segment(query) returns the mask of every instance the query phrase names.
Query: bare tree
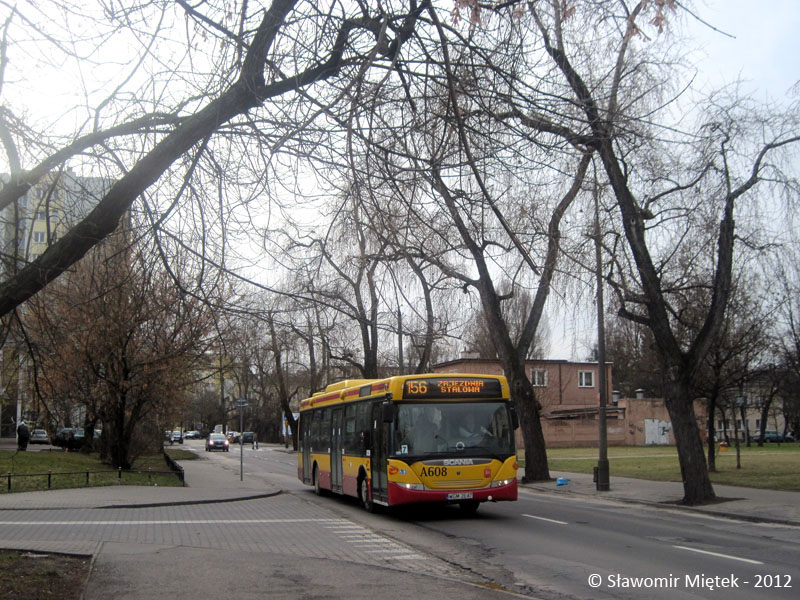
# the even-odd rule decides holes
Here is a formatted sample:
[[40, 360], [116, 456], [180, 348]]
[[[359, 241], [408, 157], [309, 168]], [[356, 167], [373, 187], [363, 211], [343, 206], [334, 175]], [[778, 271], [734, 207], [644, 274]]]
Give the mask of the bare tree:
[[91, 253], [77, 269], [49, 287], [23, 314], [27, 338], [35, 350], [33, 363], [39, 365], [39, 383], [42, 393], [49, 398], [69, 398], [73, 409], [80, 405], [85, 409], [87, 438], [98, 421], [102, 423], [104, 443], [100, 454], [115, 467], [129, 468], [137, 455], [161, 440], [160, 421], [175, 422], [188, 398], [195, 370], [206, 347], [205, 339], [210, 330], [211, 320], [205, 305], [193, 299], [180, 296], [167, 276], [154, 266], [156, 258], [143, 247], [131, 248], [123, 235], [116, 235]]
[[[521, 59], [535, 66], [534, 76], [515, 82], [514, 93], [507, 94], [507, 110], [494, 113], [503, 120], [538, 132], [543, 139], [560, 138], [578, 148], [595, 151], [617, 205], [620, 229], [626, 240], [630, 271], [614, 275], [627, 278], [622, 300], [622, 314], [652, 329], [665, 379], [666, 400], [675, 432], [687, 505], [714, 499], [693, 407], [697, 375], [706, 356], [718, 338], [730, 295], [735, 211], [744, 208], [759, 186], [796, 186], [782, 152], [799, 141], [796, 113], [760, 110], [734, 98], [716, 97], [701, 109], [699, 124], [691, 131], [672, 120], [666, 107], [677, 106], [678, 58], [668, 36], [645, 37], [641, 33], [648, 22], [663, 29], [671, 3], [631, 2], [562, 3], [554, 0], [527, 5], [527, 11], [518, 11], [518, 2], [495, 8], [493, 16], [520, 33]], [[701, 327], [693, 332], [685, 326], [674, 305], [686, 307], [675, 299], [689, 289], [676, 262], [694, 255], [699, 262], [683, 262], [683, 268], [696, 263], [708, 272], [708, 305], [695, 307]]]
[[[0, 314], [6, 314], [70, 267], [92, 247], [112, 232], [133, 202], [164, 176], [185, 168], [173, 190], [171, 202], [151, 203], [163, 212], [155, 223], [166, 233], [165, 215], [184, 204], [191, 205], [195, 170], [201, 159], [209, 158], [210, 172], [221, 165], [211, 157], [215, 141], [227, 139], [235, 131], [245, 140], [257, 120], [272, 124], [272, 154], [300, 130], [290, 112], [302, 122], [313, 121], [319, 103], [336, 104], [341, 96], [326, 93], [325, 81], [337, 79], [345, 89], [349, 80], [380, 62], [390, 66], [416, 25], [422, 6], [398, 4], [387, 12], [370, 11], [365, 5], [320, 12], [312, 1], [276, 0], [266, 11], [245, 2], [239, 15], [228, 11], [226, 2], [211, 2], [196, 8], [185, 2], [157, 5], [146, 1], [121, 11], [101, 11], [88, 6], [83, 13], [57, 10], [37, 12], [33, 6], [16, 7], [10, 13], [4, 31], [5, 50], [25, 52], [28, 31], [37, 31], [59, 54], [95, 41], [93, 52], [102, 52], [110, 39], [129, 31], [145, 42], [139, 56], [119, 80], [115, 91], [88, 108], [87, 134], [80, 127], [62, 139], [45, 135], [17, 117], [9, 105], [0, 117], [0, 138], [11, 169], [10, 180], [0, 192], [0, 208], [12, 205], [46, 175], [70, 160], [112, 166], [108, 177], [116, 181], [88, 215], [47, 248], [43, 254], [0, 283]], [[160, 69], [164, 58], [157, 53], [163, 47], [173, 58], [182, 52], [192, 69], [146, 72], [144, 68]], [[81, 30], [102, 40], [72, 39], [62, 46], [48, 29], [63, 27], [62, 33]], [[180, 78], [202, 64], [210, 69], [194, 79]], [[91, 20], [95, 27], [69, 28], [75, 19]], [[175, 33], [181, 20], [185, 21], [187, 38]], [[281, 121], [272, 121], [270, 114], [282, 114]], [[153, 92], [140, 99], [148, 84]], [[219, 219], [226, 220], [224, 204]], [[65, 22], [54, 20], [64, 14]]]
[[[717, 343], [711, 348], [697, 377], [696, 389], [706, 400], [708, 408], [707, 441], [709, 471], [715, 471], [715, 445], [716, 433], [714, 421], [718, 403], [723, 403], [722, 410], [731, 390], [739, 390], [737, 397], [743, 398], [742, 389], [747, 382], [760, 377], [769, 370], [767, 366], [775, 358], [771, 356], [772, 346], [772, 332], [769, 325], [774, 308], [763, 300], [768, 295], [753, 275], [746, 272], [747, 266], [740, 262], [737, 277], [721, 331]], [[742, 422], [746, 425], [746, 406], [743, 402], [737, 407], [729, 407], [733, 410], [740, 410]], [[748, 446], [751, 433], [746, 427], [745, 432]], [[704, 304], [700, 297], [694, 304]]]

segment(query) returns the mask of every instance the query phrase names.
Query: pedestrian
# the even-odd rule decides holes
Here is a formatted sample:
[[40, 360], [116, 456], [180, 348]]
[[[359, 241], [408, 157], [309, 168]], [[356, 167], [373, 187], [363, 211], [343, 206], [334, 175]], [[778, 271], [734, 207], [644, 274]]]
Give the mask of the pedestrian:
[[29, 431], [23, 419], [19, 424], [17, 428], [18, 444], [18, 451], [26, 451], [30, 436]]

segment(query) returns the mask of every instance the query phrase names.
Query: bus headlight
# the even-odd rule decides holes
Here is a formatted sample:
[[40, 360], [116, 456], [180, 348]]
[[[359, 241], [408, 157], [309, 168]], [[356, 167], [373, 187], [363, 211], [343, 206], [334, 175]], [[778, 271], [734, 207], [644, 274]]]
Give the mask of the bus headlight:
[[490, 486], [491, 488], [500, 487], [508, 485], [512, 483], [513, 479], [507, 479], [505, 480], [499, 480], [491, 482]]
[[424, 485], [422, 484], [408, 483], [396, 483], [401, 487], [410, 490], [415, 490], [419, 491], [424, 490]]

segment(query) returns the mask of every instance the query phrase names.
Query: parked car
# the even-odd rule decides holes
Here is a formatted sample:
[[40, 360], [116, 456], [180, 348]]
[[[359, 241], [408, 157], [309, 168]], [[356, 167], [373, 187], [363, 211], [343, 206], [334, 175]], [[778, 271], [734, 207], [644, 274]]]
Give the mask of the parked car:
[[76, 428], [66, 427], [60, 429], [56, 434], [51, 441], [53, 445], [70, 450], [74, 450], [79, 448], [83, 445], [84, 433], [84, 428]]
[[[764, 442], [793, 442], [794, 440], [793, 436], [788, 433], [784, 437], [783, 433], [779, 432], [775, 430], [766, 430], [764, 434]], [[758, 432], [754, 438], [757, 442], [759, 438]]]
[[178, 443], [183, 444], [183, 435], [181, 431], [177, 430], [176, 430], [172, 432], [172, 434], [170, 440], [171, 443]]
[[30, 435], [29, 444], [41, 444], [50, 445], [50, 439], [45, 429], [34, 429]]
[[229, 443], [224, 434], [218, 433], [211, 433], [206, 441], [205, 448], [206, 451], [218, 450], [225, 451], [229, 451]]
[[243, 432], [241, 435], [241, 440], [243, 444], [253, 444], [255, 439], [255, 437], [254, 432]]
[[199, 432], [194, 430], [192, 430], [184, 433], [184, 439], [198, 439], [201, 437]]
[[232, 444], [238, 444], [239, 442], [240, 433], [235, 431], [229, 431], [227, 435], [227, 440]]
[[[784, 436], [782, 433], [775, 430], [766, 430], [764, 434], [764, 443], [777, 442], [794, 442], [794, 438], [789, 432]], [[760, 442], [760, 432], [756, 431], [751, 437], [752, 442]]]

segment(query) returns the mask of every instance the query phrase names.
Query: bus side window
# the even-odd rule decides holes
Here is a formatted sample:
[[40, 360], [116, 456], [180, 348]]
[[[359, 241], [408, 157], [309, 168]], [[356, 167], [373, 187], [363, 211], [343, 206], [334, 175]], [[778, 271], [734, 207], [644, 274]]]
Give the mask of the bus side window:
[[319, 452], [328, 452], [330, 449], [332, 434], [332, 410], [329, 408], [324, 408], [321, 412], [321, 425], [320, 430], [321, 436]]
[[356, 411], [357, 407], [353, 404], [350, 404], [345, 407], [344, 424], [343, 448], [345, 453], [350, 454], [356, 454], [360, 452], [360, 437], [357, 433], [356, 422]]
[[321, 413], [317, 409], [310, 414], [311, 419], [310, 430], [310, 447], [312, 451], [318, 451], [320, 444]]
[[361, 402], [357, 405], [356, 416], [356, 431], [358, 432], [360, 440], [360, 446], [359, 450], [362, 456], [366, 454], [366, 450], [370, 448], [371, 442], [371, 438], [369, 434], [371, 430], [370, 421], [370, 404], [367, 402]]

